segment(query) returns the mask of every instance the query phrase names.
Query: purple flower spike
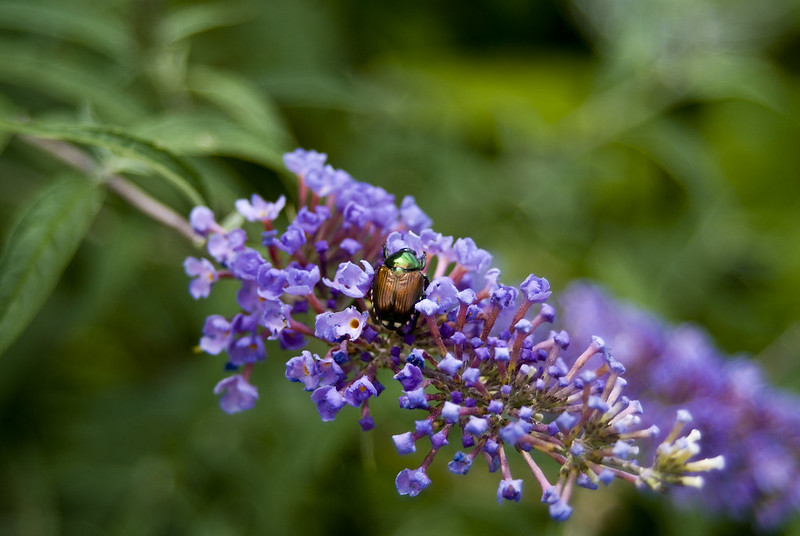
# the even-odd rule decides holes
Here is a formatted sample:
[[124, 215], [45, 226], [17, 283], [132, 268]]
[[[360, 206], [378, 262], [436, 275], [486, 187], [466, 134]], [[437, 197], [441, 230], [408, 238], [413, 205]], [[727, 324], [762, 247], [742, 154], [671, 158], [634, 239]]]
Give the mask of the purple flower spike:
[[512, 480], [514, 479], [505, 479], [500, 482], [497, 493], [497, 499], [498, 503], [502, 503], [503, 499], [508, 500], [512, 500], [516, 502], [520, 501], [522, 493], [522, 480], [520, 479]]
[[[700, 486], [700, 473], [724, 467], [722, 456], [698, 460], [700, 434], [711, 439], [701, 452], [732, 452], [726, 469], [713, 476], [720, 481], [709, 499], [737, 512], [758, 503], [757, 520], [765, 525], [795, 509], [798, 448], [788, 434], [800, 427], [794, 400], [778, 401], [751, 366], [724, 362], [697, 328], [683, 328], [667, 333], [661, 323], [607, 304], [593, 295], [567, 306], [563, 324], [547, 334], [540, 324], [554, 322], [555, 310], [545, 303], [551, 294], [549, 281], [530, 274], [520, 286], [505, 285], [489, 254], [469, 238], [454, 239], [430, 229], [431, 221], [409, 195], [397, 206], [395, 197], [380, 187], [356, 181], [346, 172], [326, 164], [326, 155], [301, 149], [284, 156], [287, 167], [298, 175], [297, 206], [284, 212], [286, 197], [269, 204], [257, 195], [237, 201], [236, 208], [250, 222], [261, 222], [262, 232], [251, 242], [243, 229], [223, 230], [207, 206], [194, 209], [189, 221], [197, 234], [207, 238], [208, 260], [188, 258], [183, 266], [192, 279], [188, 289], [196, 300], [224, 285], [238, 308], [230, 317], [208, 316], [199, 346], [209, 354], [225, 354], [228, 369], [246, 365], [242, 374], [222, 381], [217, 387], [223, 409], [234, 413], [252, 406], [258, 394], [247, 381], [271, 344], [292, 351], [284, 369], [286, 378], [304, 385], [324, 422], [334, 419], [345, 404], [360, 408], [356, 418], [364, 431], [375, 427], [369, 402], [384, 389], [376, 378], [391, 371], [404, 389], [398, 400], [401, 409], [422, 410], [413, 431], [393, 436], [400, 454], [415, 452], [415, 442], [427, 436], [432, 447], [419, 468], [402, 470], [395, 481], [399, 493], [414, 496], [431, 483], [426, 471], [451, 436], [464, 446], [447, 465], [453, 473], [465, 474], [475, 462], [487, 461], [488, 471], [502, 474], [497, 499], [520, 501], [522, 481], [510, 478], [512, 450], [525, 457], [556, 519], [569, 518], [568, 498], [576, 487], [593, 487], [609, 475], [660, 491], [672, 485]], [[661, 413], [673, 415], [679, 401], [695, 414], [696, 430], [683, 432], [684, 422], [675, 423], [654, 451], [652, 466], [636, 458], [640, 444], [656, 434]], [[380, 305], [370, 326], [370, 291], [376, 272], [388, 255], [405, 248], [416, 253], [419, 263], [402, 254], [384, 283], [393, 301]], [[527, 454], [534, 449], [560, 466], [551, 480]], [[638, 398], [656, 403], [644, 414]], [[758, 469], [734, 477], [744, 465]], [[528, 314], [534, 303], [540, 304], [538, 315]], [[325, 357], [303, 350], [307, 344]], [[590, 336], [600, 332], [609, 344]], [[570, 338], [577, 343], [577, 352], [570, 351]]]
[[319, 383], [319, 372], [316, 365], [317, 356], [308, 351], [303, 351], [301, 355], [291, 358], [286, 364], [285, 377], [291, 381], [304, 383], [304, 390], [311, 391], [315, 390]]
[[322, 421], [329, 421], [334, 420], [338, 412], [345, 404], [345, 400], [335, 388], [331, 386], [317, 388], [312, 394], [312, 401], [316, 404]]
[[366, 261], [362, 260], [361, 262], [363, 269], [349, 261], [340, 264], [334, 277], [333, 281], [327, 278], [323, 278], [323, 283], [327, 286], [337, 290], [343, 294], [352, 298], [361, 298], [365, 297], [370, 287], [374, 273], [373, 267]]
[[362, 376], [346, 388], [344, 395], [345, 401], [350, 405], [356, 407], [360, 407], [363, 402], [371, 396], [377, 396], [377, 390], [370, 380], [366, 376]]
[[214, 389], [214, 394], [218, 395], [222, 395], [220, 399], [220, 407], [227, 413], [231, 414], [243, 411], [252, 408], [259, 396], [256, 388], [252, 385], [241, 375], [239, 374], [224, 379], [217, 384]]
[[405, 469], [399, 473], [396, 479], [396, 489], [400, 495], [408, 495], [413, 498], [430, 485], [431, 481], [423, 468], [416, 469]]
[[249, 202], [245, 199], [240, 199], [235, 202], [235, 206], [238, 212], [249, 221], [270, 221], [276, 219], [286, 204], [286, 198], [282, 194], [279, 199], [273, 203], [267, 202], [257, 194], [253, 194]]

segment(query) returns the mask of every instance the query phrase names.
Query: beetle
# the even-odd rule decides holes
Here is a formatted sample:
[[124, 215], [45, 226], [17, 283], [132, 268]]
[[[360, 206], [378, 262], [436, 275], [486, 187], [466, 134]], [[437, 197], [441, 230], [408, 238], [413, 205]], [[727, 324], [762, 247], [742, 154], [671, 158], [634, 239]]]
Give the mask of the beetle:
[[384, 244], [383, 249], [385, 261], [378, 269], [374, 277], [371, 290], [372, 308], [373, 317], [384, 327], [401, 333], [410, 322], [412, 330], [419, 314], [415, 309], [415, 305], [424, 297], [425, 290], [429, 284], [428, 278], [423, 271], [426, 266], [426, 258], [424, 254], [418, 258], [414, 249], [404, 248], [389, 255]]

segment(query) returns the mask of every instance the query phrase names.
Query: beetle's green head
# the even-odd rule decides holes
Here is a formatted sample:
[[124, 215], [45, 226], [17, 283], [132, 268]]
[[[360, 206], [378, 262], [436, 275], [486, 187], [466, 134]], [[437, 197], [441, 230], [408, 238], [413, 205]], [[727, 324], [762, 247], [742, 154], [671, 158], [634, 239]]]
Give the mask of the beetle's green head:
[[405, 248], [395, 252], [386, 258], [385, 263], [386, 266], [392, 269], [400, 269], [404, 271], [420, 271], [424, 269], [426, 265], [426, 259], [425, 255], [418, 257], [413, 249]]

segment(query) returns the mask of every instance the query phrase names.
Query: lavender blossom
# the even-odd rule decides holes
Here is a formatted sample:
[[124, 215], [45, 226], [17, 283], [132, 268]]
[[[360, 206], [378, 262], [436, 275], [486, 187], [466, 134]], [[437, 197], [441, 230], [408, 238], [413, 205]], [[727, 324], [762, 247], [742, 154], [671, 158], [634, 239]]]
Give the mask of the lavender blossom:
[[[724, 469], [708, 473], [702, 494], [685, 489], [673, 494], [676, 503], [689, 507], [701, 505], [744, 521], [748, 516], [763, 529], [775, 529], [791, 515], [796, 513], [800, 504], [800, 461], [800, 397], [772, 389], [766, 382], [758, 364], [742, 357], [732, 358], [725, 356], [714, 347], [706, 333], [692, 325], [670, 326], [661, 320], [633, 306], [613, 300], [599, 288], [585, 283], [575, 283], [561, 296], [565, 307], [564, 325], [576, 340], [587, 340], [594, 332], [601, 335], [627, 369], [628, 384], [627, 391], [641, 400], [647, 410], [636, 417], [640, 422], [637, 427], [649, 426], [670, 432], [678, 407], [689, 411], [678, 413], [680, 426], [690, 422], [697, 431], [671, 447], [684, 455], [698, 450], [697, 439], [702, 436], [703, 452], [714, 457], [704, 461], [706, 465], [719, 466], [724, 455]], [[660, 446], [655, 455], [662, 458], [672, 450]], [[698, 482], [690, 480], [680, 483], [690, 487]]]
[[[260, 244], [249, 244], [244, 228], [221, 229], [208, 209], [199, 208], [192, 212], [192, 225], [220, 267], [205, 259], [186, 261], [195, 297], [206, 295], [224, 280], [241, 285], [236, 301], [243, 311], [230, 320], [216, 314], [207, 318], [200, 348], [214, 355], [226, 352], [229, 366], [242, 369], [242, 373], [220, 383], [216, 390], [226, 411], [240, 411], [253, 405], [258, 394], [245, 380], [267, 356], [267, 341], [274, 340], [298, 353], [286, 362], [285, 377], [309, 390], [323, 422], [353, 413], [362, 430], [375, 428], [368, 403], [382, 393], [381, 374], [399, 381], [399, 407], [417, 412], [412, 429], [394, 434], [393, 440], [399, 454], [413, 456], [420, 450], [427, 450], [417, 468], [400, 471], [395, 482], [399, 494], [415, 496], [432, 484], [427, 470], [452, 439], [463, 447], [447, 464], [453, 474], [466, 474], [479, 459], [485, 459], [490, 472], [499, 471], [498, 501], [523, 501], [523, 478], [514, 478], [507, 456], [516, 452], [523, 458], [554, 519], [565, 520], [573, 509], [568, 505], [575, 486], [594, 490], [611, 476], [658, 490], [670, 485], [698, 485], [696, 474], [720, 467], [719, 459], [692, 461], [697, 453], [697, 432], [681, 435], [677, 427], [654, 453], [651, 466], [636, 458], [639, 440], [652, 438], [654, 431], [643, 424], [641, 404], [625, 396], [624, 368], [599, 338], [591, 339], [573, 356], [566, 352], [572, 338], [565, 331], [547, 331], [556, 314], [546, 300], [551, 296], [549, 281], [531, 274], [519, 285], [503, 284], [490, 254], [471, 239], [444, 236], [430, 228], [432, 222], [409, 196], [397, 207], [394, 196], [380, 188], [359, 181], [326, 163], [326, 155], [298, 149], [283, 159], [299, 180], [297, 216], [282, 230], [272, 227], [286, 200], [282, 197], [271, 203], [256, 195], [236, 203], [252, 235], [264, 237]], [[389, 331], [370, 318], [373, 277], [384, 261], [384, 247], [387, 255], [406, 247], [426, 257], [430, 282], [404, 332]], [[548, 478], [530, 453], [553, 459], [561, 469]], [[329, 348], [323, 357], [302, 349], [309, 338]], [[668, 380], [659, 387], [668, 390], [675, 385]]]

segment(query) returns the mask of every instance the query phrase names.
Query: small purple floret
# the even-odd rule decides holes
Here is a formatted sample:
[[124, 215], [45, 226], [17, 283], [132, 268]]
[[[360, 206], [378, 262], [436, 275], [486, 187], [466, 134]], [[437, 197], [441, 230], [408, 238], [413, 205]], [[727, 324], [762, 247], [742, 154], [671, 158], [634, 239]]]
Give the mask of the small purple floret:
[[408, 495], [412, 497], [418, 495], [421, 491], [429, 486], [431, 481], [423, 468], [405, 469], [399, 473], [396, 479], [396, 489], [400, 495]]
[[505, 479], [500, 482], [497, 493], [497, 499], [498, 503], [502, 503], [503, 499], [508, 500], [512, 500], [516, 502], [520, 502], [522, 491], [522, 479]]
[[221, 395], [220, 402], [220, 406], [225, 412], [230, 414], [240, 412], [252, 408], [259, 396], [257, 389], [253, 386], [241, 375], [238, 374], [224, 379], [217, 384], [214, 389], [214, 394]]

